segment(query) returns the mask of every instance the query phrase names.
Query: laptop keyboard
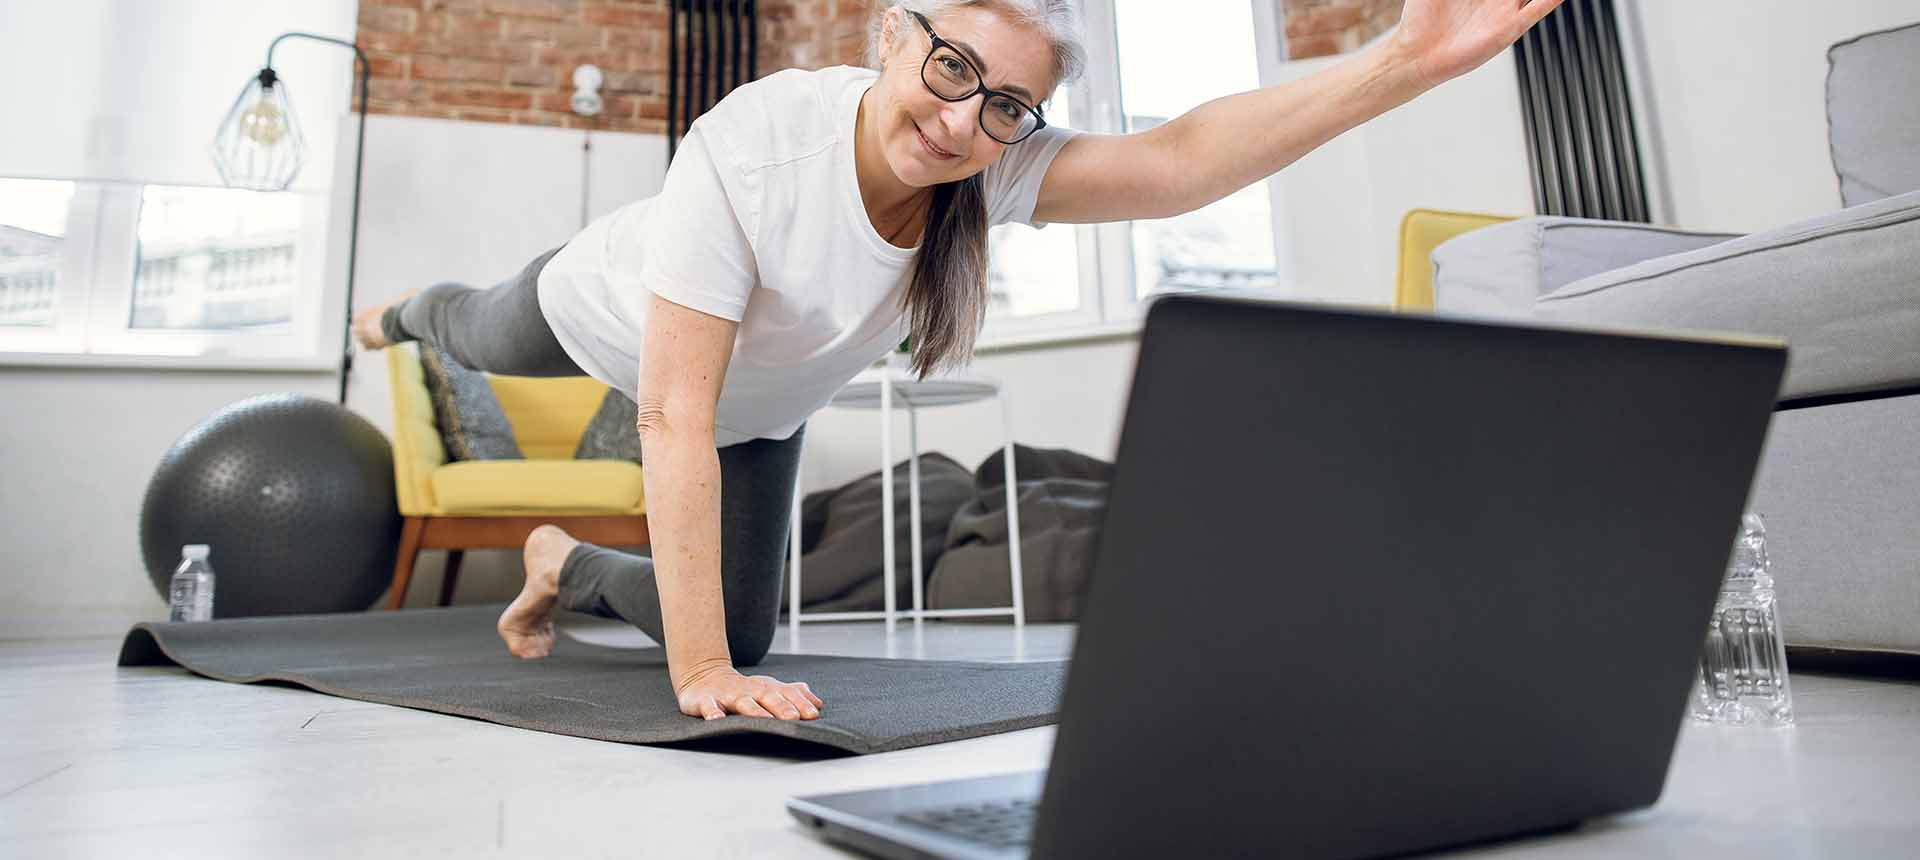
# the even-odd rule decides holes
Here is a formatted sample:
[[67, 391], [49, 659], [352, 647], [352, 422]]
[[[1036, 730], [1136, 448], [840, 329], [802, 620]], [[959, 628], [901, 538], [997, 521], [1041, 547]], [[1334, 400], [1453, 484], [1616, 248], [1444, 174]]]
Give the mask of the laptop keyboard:
[[899, 815], [900, 820], [962, 839], [997, 847], [1012, 847], [1027, 844], [1031, 839], [1032, 828], [1038, 803], [1037, 799], [1017, 799], [1007, 801], [963, 804], [923, 809]]

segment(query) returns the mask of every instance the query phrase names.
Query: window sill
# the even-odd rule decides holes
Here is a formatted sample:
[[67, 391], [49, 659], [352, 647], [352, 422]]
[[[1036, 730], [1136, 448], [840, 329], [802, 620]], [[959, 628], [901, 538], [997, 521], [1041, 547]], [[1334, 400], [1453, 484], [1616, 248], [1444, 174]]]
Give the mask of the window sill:
[[161, 355], [93, 353], [11, 352], [0, 350], [0, 367], [71, 369], [308, 373], [332, 373], [338, 370], [338, 360], [331, 357], [272, 356], [268, 357]]
[[1137, 339], [1143, 323], [1138, 319], [1119, 322], [1084, 325], [1015, 333], [998, 336], [983, 337], [976, 347], [976, 354], [986, 355], [998, 353], [1037, 350], [1110, 341]]

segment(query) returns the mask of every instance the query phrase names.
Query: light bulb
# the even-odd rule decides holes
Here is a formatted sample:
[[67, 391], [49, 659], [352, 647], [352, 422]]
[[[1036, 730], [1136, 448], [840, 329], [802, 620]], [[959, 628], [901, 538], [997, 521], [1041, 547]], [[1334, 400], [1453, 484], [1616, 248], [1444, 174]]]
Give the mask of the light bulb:
[[272, 147], [286, 137], [287, 129], [286, 119], [281, 110], [264, 97], [239, 116], [240, 131], [243, 136], [263, 146]]

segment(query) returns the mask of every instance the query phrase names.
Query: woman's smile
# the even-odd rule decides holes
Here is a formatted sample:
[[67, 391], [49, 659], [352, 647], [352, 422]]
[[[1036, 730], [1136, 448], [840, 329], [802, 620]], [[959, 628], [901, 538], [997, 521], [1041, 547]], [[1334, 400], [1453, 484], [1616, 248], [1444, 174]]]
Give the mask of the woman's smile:
[[939, 160], [952, 160], [962, 157], [936, 146], [921, 130], [917, 123], [914, 123], [917, 137], [925, 150], [933, 157]]

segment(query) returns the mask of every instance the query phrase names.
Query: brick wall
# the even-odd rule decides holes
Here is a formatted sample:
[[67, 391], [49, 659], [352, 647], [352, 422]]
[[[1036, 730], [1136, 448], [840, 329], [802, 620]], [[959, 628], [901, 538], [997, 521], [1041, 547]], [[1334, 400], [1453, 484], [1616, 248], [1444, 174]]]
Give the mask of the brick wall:
[[1398, 23], [1403, 0], [1283, 0], [1282, 14], [1285, 26], [1285, 58], [1294, 60], [1325, 56], [1353, 51]]
[[[369, 109], [371, 113], [663, 133], [667, 106], [668, 0], [361, 0], [357, 38], [370, 60]], [[760, 0], [758, 72], [763, 75], [785, 68], [812, 68], [862, 62], [872, 0]], [[574, 114], [570, 107], [572, 69], [583, 63], [597, 64], [606, 75], [604, 113], [590, 121]]]
[[763, 73], [784, 68], [816, 69], [834, 65], [864, 65], [869, 22], [877, 9], [884, 9], [889, 4], [872, 0], [763, 0], [759, 8], [762, 22], [761, 69]]
[[572, 70], [582, 63], [596, 64], [605, 74], [603, 113], [591, 121], [592, 127], [624, 131], [664, 133], [666, 110], [666, 0], [361, 0], [356, 41], [367, 52], [371, 69], [368, 111], [373, 113], [584, 128], [590, 121], [571, 112]]
[[[370, 57], [370, 113], [573, 127], [590, 124], [569, 109], [574, 67], [593, 62], [606, 73], [604, 112], [590, 122], [595, 128], [638, 132], [664, 133], [667, 102], [668, 0], [361, 0], [357, 40]], [[763, 75], [782, 69], [863, 63], [869, 21], [886, 0], [760, 0], [758, 71]], [[1402, 0], [1282, 0], [1288, 59], [1301, 59], [1351, 51], [1397, 23]]]
[[[862, 65], [870, 17], [887, 6], [886, 0], [762, 0], [762, 71], [788, 67], [815, 68], [838, 64]], [[1281, 0], [1286, 30], [1286, 56], [1290, 59], [1303, 59], [1352, 51], [1394, 26], [1399, 21], [1403, 0]]]

